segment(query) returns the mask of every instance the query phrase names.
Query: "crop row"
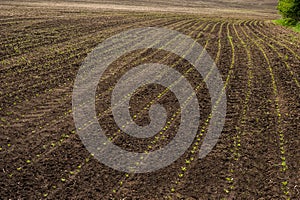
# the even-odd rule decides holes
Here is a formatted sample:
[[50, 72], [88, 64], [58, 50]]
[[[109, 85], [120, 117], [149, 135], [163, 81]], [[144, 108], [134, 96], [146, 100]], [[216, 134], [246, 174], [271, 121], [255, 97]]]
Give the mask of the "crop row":
[[[28, 159], [28, 162], [32, 163], [32, 161]], [[54, 146], [54, 144], [51, 145]]]
[[[71, 96], [67, 93], [65, 93], [66, 95], [67, 96], [63, 95], [61, 99], [64, 101], [57, 100], [59, 101], [55, 101], [57, 102], [57, 105], [64, 104], [65, 101], [66, 103], [66, 98], [64, 97], [69, 96], [69, 97]], [[176, 26], [178, 26], [182, 25], [182, 23], [180, 23]], [[106, 77], [107, 80], [109, 77]], [[62, 87], [64, 88], [67, 86]], [[113, 48], [114, 47], [110, 48], [113, 49]], [[117, 69], [116, 69], [114, 70], [119, 70]], [[54, 90], [52, 91], [57, 91], [55, 90]], [[110, 90], [109, 88], [108, 91]], [[62, 91], [64, 91], [63, 89]], [[97, 97], [99, 97], [98, 95]]]
[[[185, 175], [193, 166], [197, 158], [200, 146], [201, 146], [201, 142], [206, 131], [212, 116], [213, 111], [215, 110], [218, 105], [218, 103], [212, 108], [212, 109], [209, 115], [205, 121], [205, 122], [199, 131], [196, 137], [196, 142], [192, 145], [191, 150], [185, 159], [185, 163], [184, 163], [178, 167], [180, 168], [176, 170], [178, 175], [176, 179], [171, 183], [169, 190], [171, 193], [176, 193], [178, 188], [184, 184], [184, 182], [186, 175]], [[231, 65], [230, 65], [228, 74], [222, 90], [222, 94], [219, 94], [219, 98], [217, 102], [218, 102], [222, 95], [224, 94], [232, 76], [234, 65], [235, 67], [235, 55], [234, 46], [232, 42], [232, 37], [229, 32], [229, 23], [227, 23], [227, 37], [230, 43], [232, 50]], [[219, 38], [218, 45], [219, 43], [218, 54], [219, 56], [222, 48], [221, 43], [222, 45], [221, 38], [222, 28], [221, 26], [219, 33]], [[168, 195], [167, 197], [168, 199], [172, 199], [172, 195]], [[221, 59], [218, 57], [216, 57], [215, 62], [217, 62], [217, 59]]]
[[[172, 127], [178, 118], [180, 114], [180, 109], [178, 109], [172, 116], [171, 120], [167, 121], [166, 124], [156, 137], [151, 141], [151, 145], [148, 145], [147, 150], [146, 149], [144, 153], [148, 154], [146, 153], [150, 152], [153, 149], [155, 149], [155, 145], [159, 145], [161, 140], [165, 140], [167, 138], [166, 131]], [[122, 186], [126, 183], [126, 181], [132, 178], [133, 178], [134, 174], [130, 174], [126, 173], [123, 178], [120, 178], [120, 179], [116, 185], [112, 189], [112, 193], [114, 194], [118, 192]], [[168, 92], [172, 87], [172, 86], [177, 84], [180, 80], [178, 80], [175, 82], [163, 91], [162, 93], [158, 94], [157, 98], [152, 100], [147, 105], [143, 107], [142, 111], [154, 104]], [[183, 75], [183, 76], [187, 76], [188, 73], [192, 73], [193, 68], [188, 68]], [[203, 88], [203, 81], [201, 84], [194, 88], [195, 92], [199, 90], [202, 85]], [[215, 23], [210, 32], [213, 32], [219, 23]], [[187, 97], [185, 102], [184, 104], [188, 103], [191, 99], [192, 95], [188, 97]], [[200, 38], [199, 37], [202, 33], [202, 31], [201, 30], [198, 34], [196, 38]], [[179, 63], [179, 59], [178, 62], [176, 62], [171, 66], [174, 67]], [[206, 39], [206, 44], [206, 48], [210, 39]], [[140, 113], [137, 113], [139, 114], [132, 116], [136, 119]], [[203, 53], [203, 51], [202, 54], [198, 56], [200, 59]], [[184, 110], [185, 106], [185, 105], [181, 106]], [[184, 66], [182, 68], [186, 68], [188, 65]], [[112, 194], [108, 194], [106, 195], [111, 196]], [[193, 46], [189, 48], [192, 50]], [[199, 28], [195, 30], [197, 32]], [[141, 158], [145, 160], [145, 157]], [[205, 28], [202, 30], [206, 30], [206, 28]], [[200, 30], [202, 29], [201, 26]]]
[[[239, 184], [239, 165], [248, 165], [242, 161], [245, 145], [246, 137], [251, 134], [247, 128], [249, 119], [256, 108], [251, 107], [257, 96], [254, 91], [260, 86], [254, 78], [258, 70], [263, 70], [264, 78], [270, 80], [270, 84], [265, 80], [267, 93], [261, 98], [273, 105], [266, 110], [266, 116], [271, 116], [270, 120], [276, 121], [276, 127], [267, 133], [273, 133], [275, 140], [274, 147], [278, 141], [278, 155], [272, 155], [275, 164], [280, 158], [280, 170], [275, 180], [280, 180], [280, 189], [287, 200], [291, 197], [291, 187], [288, 164], [292, 166], [289, 160], [288, 143], [286, 136], [286, 122], [284, 117], [286, 102], [282, 101], [280, 83], [284, 84], [284, 80], [279, 80], [278, 71], [285, 69], [288, 79], [295, 90], [299, 89], [298, 71], [289, 61], [294, 58], [300, 60], [297, 51], [297, 40], [290, 45], [288, 39], [276, 39], [264, 30], [265, 22], [259, 21], [236, 21], [232, 22], [189, 19], [177, 19], [168, 17], [163, 20], [155, 19], [148, 21], [142, 21], [134, 24], [130, 22], [119, 27], [114, 25], [94, 38], [92, 32], [87, 36], [79, 35], [83, 41], [79, 44], [71, 44], [77, 39], [64, 41], [63, 45], [55, 44], [50, 47], [50, 53], [43, 47], [34, 49], [39, 53], [32, 63], [28, 59], [34, 53], [27, 53], [24, 58], [21, 51], [19, 57], [3, 60], [1, 72], [6, 79], [1, 81], [7, 86], [5, 90], [0, 91], [2, 104], [0, 109], [0, 113], [6, 117], [1, 117], [0, 128], [4, 132], [1, 141], [0, 154], [11, 161], [12, 165], [4, 168], [7, 175], [11, 180], [16, 181], [21, 177], [36, 173], [33, 168], [47, 162], [53, 155], [57, 155], [56, 159], [60, 162], [63, 157], [62, 152], [68, 152], [71, 144], [80, 145], [72, 120], [71, 96], [72, 86], [79, 64], [96, 43], [103, 40], [108, 36], [132, 27], [139, 27], [138, 23], [147, 23], [170, 28], [187, 34], [200, 43], [204, 43], [204, 49], [215, 49], [215, 63], [220, 63], [220, 70], [226, 81], [220, 98], [229, 87], [228, 106], [232, 109], [237, 102], [235, 98], [244, 97], [240, 101], [241, 105], [234, 108], [241, 113], [231, 119], [234, 125], [230, 130], [232, 134], [224, 136], [233, 143], [227, 143], [231, 157], [225, 166], [226, 174], [221, 177], [224, 185], [219, 186], [224, 192], [225, 197], [230, 198], [236, 194], [235, 190]], [[135, 66], [155, 58], [162, 63], [172, 63], [173, 68], [179, 67], [184, 71], [183, 76], [190, 77], [197, 72], [181, 58], [174, 61], [174, 54], [146, 49], [129, 54], [124, 58], [117, 61], [115, 65], [102, 77], [98, 86], [101, 92], [96, 95], [96, 102], [108, 98], [114, 88], [112, 82], [118, 80], [119, 74], [125, 72], [129, 66]], [[53, 198], [67, 186], [75, 182], [79, 181], [78, 176], [88, 170], [95, 161], [92, 155], [87, 152], [80, 152], [69, 164], [56, 166], [60, 173], [51, 176], [46, 174], [36, 180], [41, 181], [45, 184], [38, 192], [42, 197]], [[176, 176], [170, 178], [165, 197], [170, 199], [180, 197], [178, 191], [189, 182], [188, 174], [197, 163], [197, 155], [213, 113], [214, 107], [201, 126], [193, 144], [184, 156], [183, 161], [173, 169]], [[143, 153], [147, 153], [161, 147], [170, 137], [169, 132], [173, 132], [180, 117], [180, 109], [177, 109], [166, 123], [165, 127], [147, 144]], [[139, 179], [138, 175], [127, 173], [116, 175], [112, 188], [108, 188], [104, 198], [118, 197], [135, 179]], [[151, 101], [144, 102], [140, 109], [133, 116], [134, 121], [147, 115], [147, 110], [163, 98], [167, 98], [171, 87], [176, 84], [180, 79], [157, 95], [153, 95]], [[121, 128], [106, 134], [110, 141], [116, 143], [120, 142], [124, 137]], [[96, 116], [99, 120], [111, 117], [111, 107], [102, 109]], [[236, 96], [232, 97], [233, 90], [238, 84], [239, 76], [246, 72], [247, 76], [242, 78], [245, 83], [236, 92]], [[143, 90], [142, 88], [125, 97], [112, 107], [117, 106]], [[208, 78], [203, 76], [203, 81], [195, 85], [195, 92], [200, 93], [200, 89], [205, 87], [204, 81]], [[115, 43], [105, 49], [107, 53], [114, 50]], [[160, 78], [170, 71], [166, 70], [160, 73]], [[86, 123], [80, 129], [86, 129], [90, 124]], [[275, 64], [282, 61], [282, 69]], [[239, 58], [242, 52], [246, 53], [246, 57]], [[218, 45], [218, 49], [211, 46], [213, 42]], [[273, 59], [274, 54], [278, 56], [279, 61]], [[83, 106], [90, 102], [82, 102], [79, 106]], [[256, 136], [264, 139], [268, 136], [258, 135]], [[23, 148], [31, 149], [27, 152], [22, 152]], [[205, 41], [202, 35], [209, 36]], [[226, 31], [222, 30], [227, 22]], [[214, 33], [219, 25], [218, 34]], [[257, 124], [259, 115], [255, 115]], [[137, 75], [144, 75], [145, 70]], [[255, 59], [263, 58], [256, 63]], [[190, 100], [191, 96], [187, 98], [186, 103]], [[222, 37], [227, 37], [226, 42]], [[191, 46], [187, 53], [194, 47]], [[22, 86], [14, 91], [17, 86]], [[23, 48], [27, 48], [25, 42]], [[174, 37], [170, 42], [175, 41]]]
[[[62, 69], [66, 69], [78, 63], [85, 54], [89, 51], [90, 51], [91, 46], [87, 48], [83, 51], [82, 52], [83, 46], [88, 46], [93, 45], [89, 39], [90, 38], [86, 38], [86, 39], [78, 44], [75, 45], [75, 49], [71, 48], [64, 48], [68, 51], [58, 55], [56, 54], [50, 54], [50, 58], [48, 55], [45, 59], [50, 61], [51, 62], [47, 61], [47, 64], [44, 64], [42, 68], [41, 67], [39, 63], [35, 64], [35, 67], [34, 66], [28, 69], [32, 70], [36, 71], [33, 71], [38, 74], [34, 75], [40, 80], [40, 74], [39, 72], [52, 68], [52, 70], [50, 71], [58, 72], [62, 70]], [[45, 85], [49, 82], [53, 82], [55, 78], [62, 81], [61, 76], [54, 75], [56, 77], [47, 81], [36, 83], [38, 84], [30, 85], [24, 85], [23, 89], [18, 86], [19, 89], [14, 91], [13, 93], [9, 93], [5, 95], [10, 97], [9, 100], [13, 96], [17, 98], [18, 98], [18, 94], [20, 94], [25, 90], [31, 89], [33, 92], [34, 90], [33, 89], [38, 88], [37, 86], [41, 85]], [[102, 38], [106, 36], [101, 34], [99, 38]], [[120, 27], [115, 29], [120, 30], [120, 28], [124, 28], [125, 27]], [[81, 51], [79, 54], [75, 52], [77, 51]], [[31, 79], [35, 78], [33, 74]], [[21, 73], [24, 71], [20, 69]], [[8, 83], [5, 84], [9, 87]], [[34, 68], [38, 69], [40, 70], [35, 70]], [[70, 77], [73, 74], [69, 74]], [[78, 46], [78, 45], [82, 45], [82, 46]], [[73, 61], [73, 63], [71, 62], [69, 61]], [[70, 71], [73, 72], [74, 70]], [[59, 58], [64, 58], [62, 59]], [[68, 63], [66, 64], [63, 63]], [[58, 66], [56, 67], [53, 66]]]
[[[112, 141], [114, 141], [120, 132], [121, 130], [119, 129], [114, 135], [113, 133], [113, 137], [109, 138]], [[146, 105], [145, 105], [143, 110], [142, 108], [142, 112], [144, 112], [145, 108], [148, 108], [156, 101], [154, 100], [152, 101]], [[71, 177], [73, 177], [78, 173], [74, 173], [74, 171], [80, 172], [78, 171], [80, 170], [76, 170], [77, 166], [76, 168], [73, 169], [75, 170], [72, 170], [70, 171]], [[158, 95], [156, 100], [157, 100], [163, 96], [166, 92], [167, 91], [163, 91], [162, 93]], [[134, 118], [138, 118], [138, 116], [142, 113], [139, 113], [133, 116]], [[84, 165], [85, 161], [83, 161], [82, 164], [78, 165], [80, 166]], [[127, 173], [124, 178], [128, 178], [129, 176]], [[149, 150], [153, 147], [151, 146], [152, 145], [148, 146]], [[72, 180], [74, 178], [68, 178], [68, 180]], [[158, 138], [160, 137], [156, 137], [156, 140], [160, 139]], [[104, 111], [105, 114], [108, 111]], [[123, 99], [127, 98], [129, 97], [125, 97]], [[161, 131], [161, 135], [163, 134]], [[87, 158], [84, 160], [88, 159], [90, 158]], [[88, 124], [85, 125], [88, 126]], [[122, 184], [122, 183], [123, 182], [119, 183]], [[166, 59], [168, 58], [163, 58]], [[166, 73], [168, 72], [163, 72]], [[200, 27], [202, 27], [201, 25]], [[83, 128], [84, 130], [84, 127]]]
[[34, 32], [31, 30], [30, 34], [24, 34], [23, 37], [13, 37], [12, 41], [8, 41], [1, 44], [3, 55], [0, 55], [1, 60], [9, 58], [20, 55], [25, 53], [32, 52], [33, 48], [39, 47], [61, 43], [74, 38], [78, 38], [84, 36], [88, 34], [95, 33], [95, 26], [97, 29], [97, 31], [102, 31], [116, 26], [128, 24], [133, 23], [145, 22], [146, 19], [126, 18], [126, 20], [115, 19], [108, 22], [94, 22], [94, 24], [90, 24], [89, 22], [87, 26], [81, 26], [83, 25], [78, 26], [74, 25], [70, 26], [62, 25], [62, 27], [48, 28]]
[[[274, 72], [273, 74], [273, 69], [269, 58], [263, 45], [257, 42], [259, 40], [256, 40], [252, 37], [248, 35], [244, 29], [242, 29], [243, 32], [249, 40], [253, 42], [263, 55], [266, 62], [268, 71], [271, 78], [271, 86], [273, 91], [275, 108], [277, 129], [276, 129], [279, 140], [280, 155], [281, 161], [280, 165], [281, 167], [281, 172], [283, 175], [286, 174], [287, 168], [288, 170], [287, 164], [285, 148], [286, 142], [284, 138], [284, 133], [282, 127], [282, 115], [280, 107], [279, 100], [278, 90], [276, 82]], [[281, 188], [283, 192], [288, 200], [290, 195], [289, 191], [288, 180], [283, 180], [281, 184], [283, 184]], [[255, 38], [260, 38], [257, 36], [255, 34], [253, 35], [257, 37]]]

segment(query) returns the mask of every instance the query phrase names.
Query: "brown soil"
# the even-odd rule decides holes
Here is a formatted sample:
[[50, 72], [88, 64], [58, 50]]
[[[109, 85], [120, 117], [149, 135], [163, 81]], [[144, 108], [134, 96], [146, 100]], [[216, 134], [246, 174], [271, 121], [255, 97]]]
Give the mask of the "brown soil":
[[127, 11], [157, 12], [168, 12], [186, 14], [198, 14], [210, 16], [224, 16], [242, 18], [259, 18], [270, 19], [278, 17], [276, 9], [277, 1], [273, 0], [208, 0], [204, 1], [200, 0], [195, 1], [191, 0], [173, 0], [169, 1], [157, 0], [148, 1], [144, 0], [137, 0], [133, 1], [127, 0], [117, 0], [119, 1], [111, 0], [102, 1], [96, 0], [72, 0], [68, 1], [62, 0], [50, 0], [46, 1], [40, 0], [14, 0], [8, 1], [4, 0], [1, 4], [6, 5], [29, 6], [33, 7], [44, 8], [53, 7], [63, 9], [76, 9], [97, 10], [101, 9], [104, 10]]
[[[297, 199], [300, 194], [300, 178], [299, 124], [300, 98], [299, 83], [300, 65], [299, 34], [290, 31], [274, 25], [268, 21], [244, 19], [220, 18], [188, 14], [116, 11], [106, 10], [61, 7], [41, 8], [40, 2], [32, 2], [31, 7], [4, 4], [0, 6], [1, 11], [0, 25], [1, 29], [0, 48], [0, 145], [0, 199], [88, 199], [253, 199]], [[165, 27], [179, 31], [192, 37], [207, 50], [216, 63], [224, 81], [226, 80], [227, 114], [225, 125], [217, 145], [204, 159], [197, 160], [192, 146], [173, 164], [156, 172], [144, 174], [127, 174], [112, 169], [95, 160], [84, 147], [76, 132], [72, 114], [72, 90], [77, 71], [87, 54], [96, 46], [107, 38], [125, 30], [147, 26]], [[115, 85], [121, 76], [130, 69], [143, 63], [156, 62], [172, 66], [182, 74], [192, 66], [185, 60], [162, 50], [145, 49], [129, 53], [121, 57], [107, 69], [98, 85], [96, 102], [99, 122], [107, 131], [107, 137], [112, 137], [115, 144], [130, 151], [144, 152], [152, 145], [151, 152], [164, 146], [174, 137], [180, 122], [180, 114], [173, 120], [172, 124], [155, 144], [151, 143], [154, 138], [139, 140], [122, 133], [114, 135], [118, 130], [110, 110], [111, 87]], [[149, 123], [148, 110], [142, 109], [152, 100], [163, 105], [167, 111], [167, 121], [172, 121], [172, 116], [179, 108], [178, 100], [172, 92], [167, 92], [161, 99], [156, 98], [165, 88], [153, 83], [139, 89], [130, 99], [130, 111], [132, 116], [140, 112], [135, 122], [141, 126]], [[200, 136], [201, 130], [206, 131], [205, 122], [211, 111], [209, 94], [203, 79], [194, 69], [185, 76], [194, 88], [201, 84], [201, 88], [197, 93], [201, 111], [201, 118], [199, 124], [199, 138], [203, 141], [204, 136]], [[256, 14], [248, 16], [254, 18]]]

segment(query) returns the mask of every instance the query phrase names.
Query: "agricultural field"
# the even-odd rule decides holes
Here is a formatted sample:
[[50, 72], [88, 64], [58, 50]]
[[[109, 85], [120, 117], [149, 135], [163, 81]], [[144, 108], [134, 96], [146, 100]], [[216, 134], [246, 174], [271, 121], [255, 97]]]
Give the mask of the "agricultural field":
[[[26, 2], [4, 1], [0, 3], [0, 129], [0, 199], [256, 199], [299, 199], [300, 191], [300, 34], [276, 25], [269, 20], [270, 16], [278, 16], [265, 8], [267, 13], [241, 15], [218, 17], [214, 14], [210, 16], [197, 13], [121, 10], [55, 6], [40, 7], [33, 0], [30, 6], [25, 6]], [[139, 27], [161, 27], [180, 32], [192, 38], [204, 47], [216, 64], [224, 82], [227, 101], [227, 112], [223, 131], [215, 147], [204, 159], [197, 159], [198, 151], [205, 137], [212, 110], [209, 93], [205, 83], [206, 77], [202, 77], [187, 60], [183, 59], [172, 53], [158, 49], [141, 49], [125, 54], [110, 65], [99, 81], [96, 93], [96, 109], [99, 122], [112, 142], [126, 150], [139, 152], [154, 151], [165, 146], [174, 136], [180, 125], [180, 105], [174, 93], [162, 86], [155, 84], [149, 84], [138, 89], [130, 98], [130, 112], [139, 126], [150, 124], [149, 107], [155, 103], [163, 105], [167, 111], [167, 121], [164, 129], [151, 138], [139, 139], [128, 136], [115, 124], [110, 104], [113, 89], [117, 82], [128, 70], [144, 63], [160, 63], [171, 67], [183, 74], [193, 88], [198, 99], [201, 115], [197, 134], [193, 143], [180, 158], [170, 165], [155, 172], [138, 174], [117, 171], [99, 162], [84, 146], [76, 131], [73, 117], [72, 94], [74, 83], [78, 70], [89, 53], [100, 43], [117, 33]], [[266, 7], [271, 4], [267, 0]]]

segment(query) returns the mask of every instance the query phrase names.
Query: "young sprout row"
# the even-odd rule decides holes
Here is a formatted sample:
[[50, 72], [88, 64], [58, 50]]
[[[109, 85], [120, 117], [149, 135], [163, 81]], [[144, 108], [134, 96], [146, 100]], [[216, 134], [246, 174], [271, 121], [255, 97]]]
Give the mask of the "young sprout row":
[[[61, 104], [65, 104], [66, 100], [67, 102], [68, 100], [69, 99], [64, 97], [71, 97], [71, 96], [70, 92], [65, 92], [66, 96], [63, 96], [62, 101], [58, 100], [57, 103], [58, 101], [58, 107]], [[71, 113], [70, 111], [72, 110], [66, 110], [66, 112], [64, 112], [64, 115], [57, 117], [61, 120], [58, 121], [61, 121], [68, 117]], [[54, 119], [54, 120], [49, 123], [45, 124], [48, 125], [55, 126], [57, 123], [57, 118]], [[104, 113], [100, 113], [100, 117], [101, 115], [105, 115], [109, 110], [105, 111]], [[52, 127], [47, 126], [45, 127], [41, 127], [44, 129], [48, 128], [48, 129]], [[83, 102], [83, 104], [79, 106], [82, 106], [84, 104], [89, 103], [87, 102]], [[122, 99], [125, 100], [125, 98], [129, 98], [127, 96]], [[25, 136], [28, 137], [28, 135]]]
[[[176, 188], [183, 184], [183, 179], [184, 181], [185, 174], [192, 166], [193, 161], [196, 159], [198, 151], [201, 146], [201, 140], [206, 131], [206, 130], [208, 126], [214, 110], [215, 110], [219, 103], [221, 97], [225, 92], [228, 85], [232, 76], [234, 67], [235, 65], [235, 50], [234, 45], [232, 41], [232, 38], [229, 32], [229, 23], [227, 23], [227, 28], [226, 26], [227, 32], [227, 37], [231, 46], [232, 52], [231, 63], [230, 65], [228, 74], [222, 90], [222, 93], [220, 94], [216, 104], [212, 109], [211, 113], [210, 114], [206, 119], [204, 124], [199, 132], [196, 137], [196, 141], [193, 145], [191, 149], [189, 157], [185, 160], [185, 163], [181, 166], [179, 171], [178, 176], [175, 181], [171, 184], [170, 191], [171, 193], [175, 193], [177, 190]], [[220, 55], [221, 49], [221, 42], [222, 38], [221, 36], [223, 23], [220, 28], [219, 35], [219, 42], [218, 40], [219, 46], [218, 53], [216, 58], [215, 59], [215, 63], [217, 63], [220, 58], [218, 55]], [[168, 196], [168, 198], [173, 198], [170, 196]]]
[[[173, 114], [170, 121], [166, 122], [165, 128], [164, 126], [162, 130], [162, 131], [159, 132], [159, 136], [158, 134], [151, 143], [152, 145], [148, 145], [148, 149], [144, 152], [147, 153], [152, 149], [154, 148], [153, 145], [158, 145], [160, 144], [158, 143], [166, 138], [165, 134], [166, 132], [172, 125], [178, 117], [180, 113], [180, 108], [178, 111]], [[112, 194], [117, 193], [118, 189], [119, 189], [123, 186], [126, 179], [128, 179], [134, 175], [127, 174], [127, 172], [125, 175], [112, 190]], [[145, 108], [150, 107], [159, 99], [165, 95], [170, 89], [174, 85], [181, 80], [178, 80], [175, 82], [163, 91], [162, 93], [158, 94], [157, 99], [152, 100]], [[191, 72], [193, 69], [191, 66], [184, 74], [184, 76]], [[204, 30], [199, 32], [197, 37], [195, 38], [198, 38], [202, 33], [204, 31], [208, 28], [206, 27], [203, 29]], [[203, 86], [203, 83], [202, 83], [195, 88], [195, 93], [198, 89], [199, 91], [200, 86]], [[189, 96], [186, 101], [185, 104], [190, 101], [190, 100], [192, 96]], [[202, 30], [201, 26], [199, 29], [199, 27], [194, 31], [197, 31]], [[173, 66], [175, 66], [177, 65], [179, 61], [178, 61], [174, 63]], [[218, 23], [212, 27], [212, 29], [213, 31]], [[198, 56], [200, 58], [203, 53], [202, 51], [202, 54]], [[190, 49], [194, 48], [193, 47], [192, 45]], [[145, 159], [143, 156], [141, 159]], [[187, 64], [184, 68], [188, 66]], [[187, 54], [189, 51], [188, 49]], [[193, 33], [194, 32], [190, 33], [193, 34]], [[182, 106], [185, 107], [185, 105]], [[137, 116], [138, 115], [134, 116], [137, 117]]]
[[[280, 170], [282, 174], [286, 179], [286, 172], [288, 169], [285, 148], [286, 142], [284, 138], [284, 134], [282, 126], [283, 126], [282, 121], [282, 116], [280, 107], [279, 102], [279, 97], [278, 90], [275, 77], [271, 63], [269, 58], [266, 53], [266, 52], [261, 44], [251, 37], [245, 32], [243, 28], [242, 29], [243, 33], [255, 44], [263, 55], [265, 60], [267, 64], [267, 66], [271, 80], [271, 86], [273, 91], [275, 108], [276, 119], [277, 127], [277, 133], [279, 141], [280, 157], [281, 161], [280, 166]], [[286, 199], [290, 199], [290, 194], [289, 190], [288, 181], [284, 180], [281, 185], [281, 189], [286, 198]], [[254, 35], [257, 39], [259, 37], [255, 35]]]
[[[236, 126], [235, 130], [236, 134], [233, 137], [233, 147], [229, 150], [233, 153], [232, 154], [233, 163], [238, 162], [241, 155], [239, 150], [241, 147], [241, 137], [243, 134], [243, 129], [246, 122], [248, 107], [249, 102], [252, 92], [253, 73], [252, 71], [253, 67], [253, 63], [251, 53], [249, 48], [247, 45], [239, 35], [238, 31], [236, 29], [235, 24], [233, 24], [233, 27], [235, 34], [242, 45], [246, 52], [248, 61], [247, 66], [248, 67], [247, 74], [248, 72], [247, 89], [246, 96], [244, 100], [241, 115], [239, 118], [238, 122], [238, 126]], [[236, 164], [232, 164], [228, 170], [228, 176], [225, 178], [229, 185], [229, 187], [224, 189], [225, 192], [229, 197], [231, 192], [234, 189], [235, 185], [235, 180], [234, 176], [236, 167], [235, 169]], [[237, 25], [241, 26], [242, 21]]]
[[[53, 141], [50, 146], [53, 147], [54, 147], [61, 144], [63, 141], [64, 137], [65, 139], [64, 135], [62, 139], [59, 139], [61, 140], [57, 143], [53, 143]], [[40, 157], [40, 155], [37, 155], [37, 157]], [[34, 163], [32, 162], [30, 161], [30, 163]], [[68, 137], [67, 136], [67, 138], [68, 138]]]

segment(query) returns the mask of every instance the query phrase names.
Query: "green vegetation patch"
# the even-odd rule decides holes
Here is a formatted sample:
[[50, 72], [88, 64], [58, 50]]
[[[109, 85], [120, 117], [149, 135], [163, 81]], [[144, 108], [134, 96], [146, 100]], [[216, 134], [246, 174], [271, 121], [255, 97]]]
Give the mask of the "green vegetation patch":
[[290, 27], [294, 30], [298, 32], [300, 32], [300, 0], [279, 0], [277, 8], [282, 16], [284, 18], [277, 20], [274, 21], [276, 24], [283, 25], [283, 26]]
[[274, 20], [273, 22], [276, 24], [291, 28], [295, 31], [298, 32], [300, 32], [300, 22], [297, 22], [296, 20], [289, 18], [285, 18], [287, 19], [282, 19]]

